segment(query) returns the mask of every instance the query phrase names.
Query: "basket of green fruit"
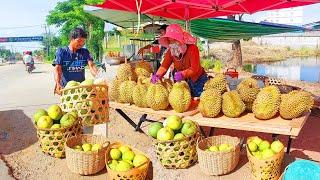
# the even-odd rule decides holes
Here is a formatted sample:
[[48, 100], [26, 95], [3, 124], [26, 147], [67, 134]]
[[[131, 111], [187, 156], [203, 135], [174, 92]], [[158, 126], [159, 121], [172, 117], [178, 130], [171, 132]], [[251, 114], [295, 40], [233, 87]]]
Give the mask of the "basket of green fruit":
[[187, 168], [193, 164], [197, 162], [196, 141], [199, 136], [198, 125], [194, 122], [190, 120], [186, 120], [183, 122], [181, 118], [177, 116], [170, 116], [163, 122], [165, 123], [156, 122], [149, 125], [148, 132], [149, 135], [155, 139], [153, 145], [156, 152], [157, 158], [160, 162], [165, 168], [174, 169], [180, 169]]
[[279, 140], [275, 141], [274, 140], [271, 144], [267, 141], [260, 138], [256, 136], [248, 138], [247, 143], [247, 156], [249, 160], [251, 170], [253, 178], [256, 179], [267, 180], [277, 180], [281, 175], [281, 168], [284, 155], [284, 146]]
[[65, 144], [66, 154], [67, 165], [71, 172], [76, 173], [82, 175], [89, 175], [94, 174], [102, 170], [105, 166], [105, 153], [110, 143], [106, 138], [102, 136], [83, 134], [84, 135], [75, 136], [68, 139]]
[[202, 172], [208, 175], [223, 175], [228, 173], [235, 169], [239, 161], [240, 153], [240, 138], [222, 135], [219, 136], [214, 136], [203, 139], [198, 142], [197, 149], [199, 165]]
[[121, 179], [130, 180], [145, 180], [147, 176], [148, 171], [150, 162], [150, 159], [142, 152], [138, 150], [122, 144], [118, 142], [109, 146], [108, 150], [106, 152], [106, 161], [105, 161], [107, 165], [108, 178], [106, 179], [113, 180], [117, 180]]
[[67, 138], [78, 135], [82, 133], [81, 119], [77, 117], [77, 113], [73, 111], [68, 113], [63, 112], [58, 105], [51, 105], [47, 110], [43, 109], [38, 109], [34, 114], [34, 121], [38, 139], [39, 143], [41, 149], [44, 153], [54, 157], [61, 158], [65, 157], [65, 151], [64, 144]]
[[109, 118], [108, 90], [107, 85], [103, 84], [94, 84], [94, 80], [90, 79], [86, 79], [86, 80], [80, 83], [75, 81], [69, 81], [66, 86], [61, 92], [63, 93], [60, 98], [61, 102], [61, 107], [64, 111], [69, 112], [75, 110], [77, 110], [79, 118], [81, 117], [83, 126], [94, 126], [92, 125], [108, 122]]

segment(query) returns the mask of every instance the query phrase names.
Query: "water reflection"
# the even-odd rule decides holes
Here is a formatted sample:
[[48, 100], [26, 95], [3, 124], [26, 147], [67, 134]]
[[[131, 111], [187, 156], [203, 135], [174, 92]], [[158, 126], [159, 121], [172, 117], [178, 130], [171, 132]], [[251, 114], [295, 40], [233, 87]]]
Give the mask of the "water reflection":
[[298, 80], [310, 82], [320, 82], [320, 59], [319, 57], [317, 58], [291, 58], [284, 61], [272, 63], [267, 64], [267, 63], [252, 65], [245, 65], [244, 68], [247, 71], [252, 72], [258, 75], [264, 75], [272, 77], [280, 78], [288, 80]]

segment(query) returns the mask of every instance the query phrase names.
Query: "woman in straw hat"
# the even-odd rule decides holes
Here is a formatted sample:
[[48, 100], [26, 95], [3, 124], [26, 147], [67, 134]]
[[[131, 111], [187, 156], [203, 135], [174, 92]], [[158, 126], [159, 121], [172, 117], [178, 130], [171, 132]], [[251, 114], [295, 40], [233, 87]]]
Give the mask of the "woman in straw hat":
[[183, 31], [179, 24], [173, 24], [168, 26], [166, 30], [166, 34], [159, 39], [161, 45], [168, 48], [168, 50], [164, 56], [164, 59], [160, 67], [156, 73], [152, 76], [151, 83], [155, 83], [159, 81], [166, 73], [171, 64], [173, 64], [175, 71], [174, 78], [175, 82], [183, 81], [184, 80], [188, 82], [191, 91], [192, 97], [199, 97], [203, 91], [203, 87], [206, 82], [208, 78], [204, 70], [200, 64], [200, 59], [199, 50], [196, 45], [196, 39], [188, 33]]

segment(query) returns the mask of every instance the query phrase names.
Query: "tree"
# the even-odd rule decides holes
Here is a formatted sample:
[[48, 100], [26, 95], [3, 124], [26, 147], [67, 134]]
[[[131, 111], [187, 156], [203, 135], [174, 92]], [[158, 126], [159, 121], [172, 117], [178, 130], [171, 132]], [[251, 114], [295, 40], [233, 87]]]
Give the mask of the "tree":
[[[235, 40], [232, 45], [232, 49], [234, 53], [233, 54], [231, 62], [232, 60], [232, 63], [231, 64], [236, 67], [242, 67], [242, 56], [241, 45], [240, 40]], [[235, 20], [235, 15], [230, 15], [232, 16], [228, 16], [228, 19]], [[239, 21], [241, 21], [243, 14], [241, 15], [239, 15]]]
[[60, 45], [64, 46], [68, 45], [69, 41], [69, 35], [70, 31], [77, 27], [82, 27], [88, 32], [88, 36], [86, 46], [92, 54], [94, 59], [100, 59], [102, 52], [102, 44], [104, 36], [104, 21], [101, 19], [93, 16], [83, 11], [83, 5], [88, 4], [97, 4], [103, 2], [102, 0], [69, 0], [62, 2], [58, 2], [55, 8], [51, 11], [49, 13], [46, 20], [49, 25], [55, 25], [60, 28], [60, 32], [59, 37], [61, 41]]

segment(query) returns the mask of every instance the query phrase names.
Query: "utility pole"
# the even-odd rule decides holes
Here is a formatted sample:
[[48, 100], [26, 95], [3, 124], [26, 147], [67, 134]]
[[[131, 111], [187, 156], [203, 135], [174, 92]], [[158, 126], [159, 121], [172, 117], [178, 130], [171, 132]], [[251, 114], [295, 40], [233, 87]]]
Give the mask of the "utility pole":
[[49, 57], [49, 46], [50, 38], [47, 30], [47, 26], [48, 25], [44, 24], [45, 32], [47, 40], [45, 41], [46, 45], [47, 57]]

